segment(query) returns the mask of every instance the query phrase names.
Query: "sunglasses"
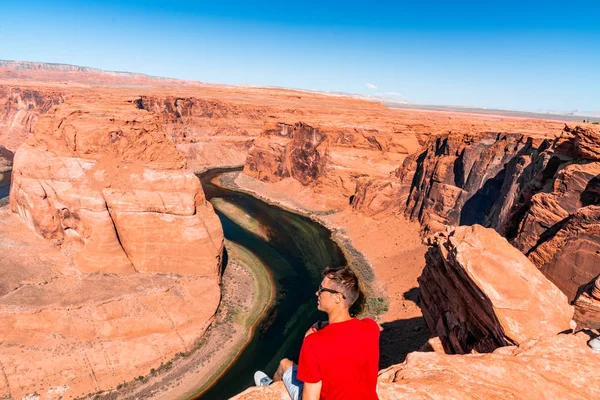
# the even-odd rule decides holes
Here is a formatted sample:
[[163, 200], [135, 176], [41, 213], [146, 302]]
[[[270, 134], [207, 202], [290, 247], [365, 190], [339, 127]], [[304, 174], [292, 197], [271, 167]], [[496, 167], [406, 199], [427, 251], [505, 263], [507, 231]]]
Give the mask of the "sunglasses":
[[319, 288], [317, 292], [319, 295], [323, 292], [328, 292], [334, 294], [338, 294], [342, 295], [342, 299], [346, 299], [345, 295], [342, 293], [338, 291], [332, 289], [326, 288], [321, 285], [319, 285]]

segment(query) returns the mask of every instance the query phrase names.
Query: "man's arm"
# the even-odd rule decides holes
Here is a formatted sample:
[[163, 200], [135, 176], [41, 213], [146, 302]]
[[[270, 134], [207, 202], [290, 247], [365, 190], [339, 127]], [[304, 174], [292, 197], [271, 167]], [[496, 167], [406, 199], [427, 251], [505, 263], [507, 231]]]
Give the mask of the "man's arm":
[[319, 400], [322, 385], [322, 381], [320, 381], [316, 383], [304, 383], [302, 400]]

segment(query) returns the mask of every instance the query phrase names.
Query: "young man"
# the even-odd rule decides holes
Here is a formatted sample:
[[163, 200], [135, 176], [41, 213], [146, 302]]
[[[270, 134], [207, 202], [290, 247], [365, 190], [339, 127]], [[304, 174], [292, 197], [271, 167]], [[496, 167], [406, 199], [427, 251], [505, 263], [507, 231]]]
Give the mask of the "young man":
[[[318, 298], [318, 309], [328, 314], [328, 322], [323, 327], [313, 326], [307, 333], [302, 346], [298, 367], [288, 359], [282, 360], [275, 375], [274, 380], [283, 380], [293, 400], [353, 400], [378, 400], [376, 392], [379, 356], [379, 339], [380, 329], [376, 322], [368, 318], [361, 320], [350, 317], [349, 309], [359, 296], [358, 279], [349, 267], [335, 269], [326, 269], [323, 274], [324, 277], [316, 294]], [[258, 385], [262, 377], [265, 385], [271, 380], [257, 373], [255, 379]]]

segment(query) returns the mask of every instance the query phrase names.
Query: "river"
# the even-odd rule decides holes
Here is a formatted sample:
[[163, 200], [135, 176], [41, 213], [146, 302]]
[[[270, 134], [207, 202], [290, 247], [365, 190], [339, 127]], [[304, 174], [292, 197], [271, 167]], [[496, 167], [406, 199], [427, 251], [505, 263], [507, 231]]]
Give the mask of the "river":
[[11, 178], [11, 171], [7, 171], [9, 172], [0, 172], [0, 199], [2, 199], [8, 196], [9, 195]]
[[251, 196], [222, 188], [210, 182], [227, 170], [212, 170], [200, 176], [207, 199], [221, 198], [241, 208], [268, 230], [267, 240], [242, 228], [217, 210], [226, 238], [244, 247], [256, 255], [268, 269], [275, 283], [276, 297], [275, 305], [267, 312], [250, 342], [233, 364], [212, 387], [193, 399], [222, 400], [235, 395], [253, 385], [253, 375], [256, 370], [262, 370], [271, 376], [275, 371], [280, 359], [284, 357], [297, 361], [301, 344], [306, 330], [316, 320], [324, 320], [326, 316], [317, 310], [315, 292], [321, 279], [320, 274], [328, 266], [336, 267], [347, 263], [340, 249], [332, 239], [330, 231], [310, 219], [268, 204]]

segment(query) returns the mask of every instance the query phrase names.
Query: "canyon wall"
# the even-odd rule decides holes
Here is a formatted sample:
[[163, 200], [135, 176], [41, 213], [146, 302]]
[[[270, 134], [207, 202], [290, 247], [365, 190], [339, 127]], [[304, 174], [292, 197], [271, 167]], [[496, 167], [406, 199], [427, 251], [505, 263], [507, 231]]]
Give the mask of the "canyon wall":
[[254, 141], [254, 145], [249, 152], [243, 173], [264, 182], [274, 183], [289, 178], [299, 182], [303, 185], [312, 188], [316, 194], [323, 195], [332, 200], [338, 209], [347, 208], [356, 189], [357, 181], [362, 177], [384, 178], [390, 175], [408, 153], [409, 149], [417, 147], [416, 138], [409, 138], [402, 135], [394, 136], [382, 133], [375, 129], [339, 128], [314, 127], [305, 123], [299, 122], [293, 125], [279, 123], [267, 129]]
[[[46, 112], [35, 125], [35, 133], [15, 152], [9, 208], [17, 217], [2, 214], [0, 253], [3, 259], [2, 281], [7, 283], [0, 293], [0, 365], [5, 379], [0, 379], [0, 397], [20, 397], [37, 393], [43, 398], [54, 398], [56, 394], [75, 397], [111, 388], [158, 368], [179, 353], [190, 351], [210, 324], [220, 300], [219, 280], [223, 247], [223, 232], [218, 218], [205, 198], [198, 178], [186, 168], [186, 162], [163, 132], [159, 118], [126, 102], [107, 98], [88, 104], [68, 101]], [[40, 237], [31, 237], [32, 230]], [[49, 254], [50, 262], [42, 254]]]
[[108, 110], [81, 105], [73, 106], [66, 105], [56, 109], [37, 124], [37, 134], [21, 146], [15, 155], [10, 208], [42, 237], [56, 241], [73, 252], [75, 266], [84, 272], [129, 273], [136, 271], [157, 271], [210, 276], [217, 276], [223, 238], [219, 220], [206, 200], [198, 178], [186, 169], [185, 161], [161, 131], [156, 117], [132, 107], [113, 108]]
[[[402, 189], [396, 195], [407, 216], [420, 221], [426, 232], [441, 231], [447, 225], [465, 225], [480, 224], [494, 229], [507, 238], [539, 268], [572, 300], [581, 286], [600, 274], [600, 264], [597, 259], [600, 249], [597, 207], [600, 203], [600, 165], [598, 158], [600, 135], [594, 128], [565, 128], [562, 135], [554, 139], [535, 139], [518, 134], [491, 134], [477, 136], [449, 134], [431, 138], [422, 151], [406, 159], [402, 167], [396, 173]], [[365, 198], [363, 193], [357, 201]]]
[[0, 85], [0, 144], [10, 150], [14, 152], [19, 145], [32, 135], [33, 131], [33, 127], [40, 116], [46, 113], [54, 106], [65, 101], [65, 94], [58, 90], [50, 88], [23, 88]]
[[188, 161], [188, 166], [195, 171], [201, 171], [207, 168], [238, 166], [243, 165], [254, 138], [258, 136], [263, 128], [263, 122], [267, 117], [269, 111], [268, 107], [258, 105], [245, 107], [213, 99], [206, 99], [191, 97], [159, 96], [142, 96], [134, 101], [138, 108], [154, 113], [160, 117], [162, 128], [167, 136], [176, 144], [179, 151]]

